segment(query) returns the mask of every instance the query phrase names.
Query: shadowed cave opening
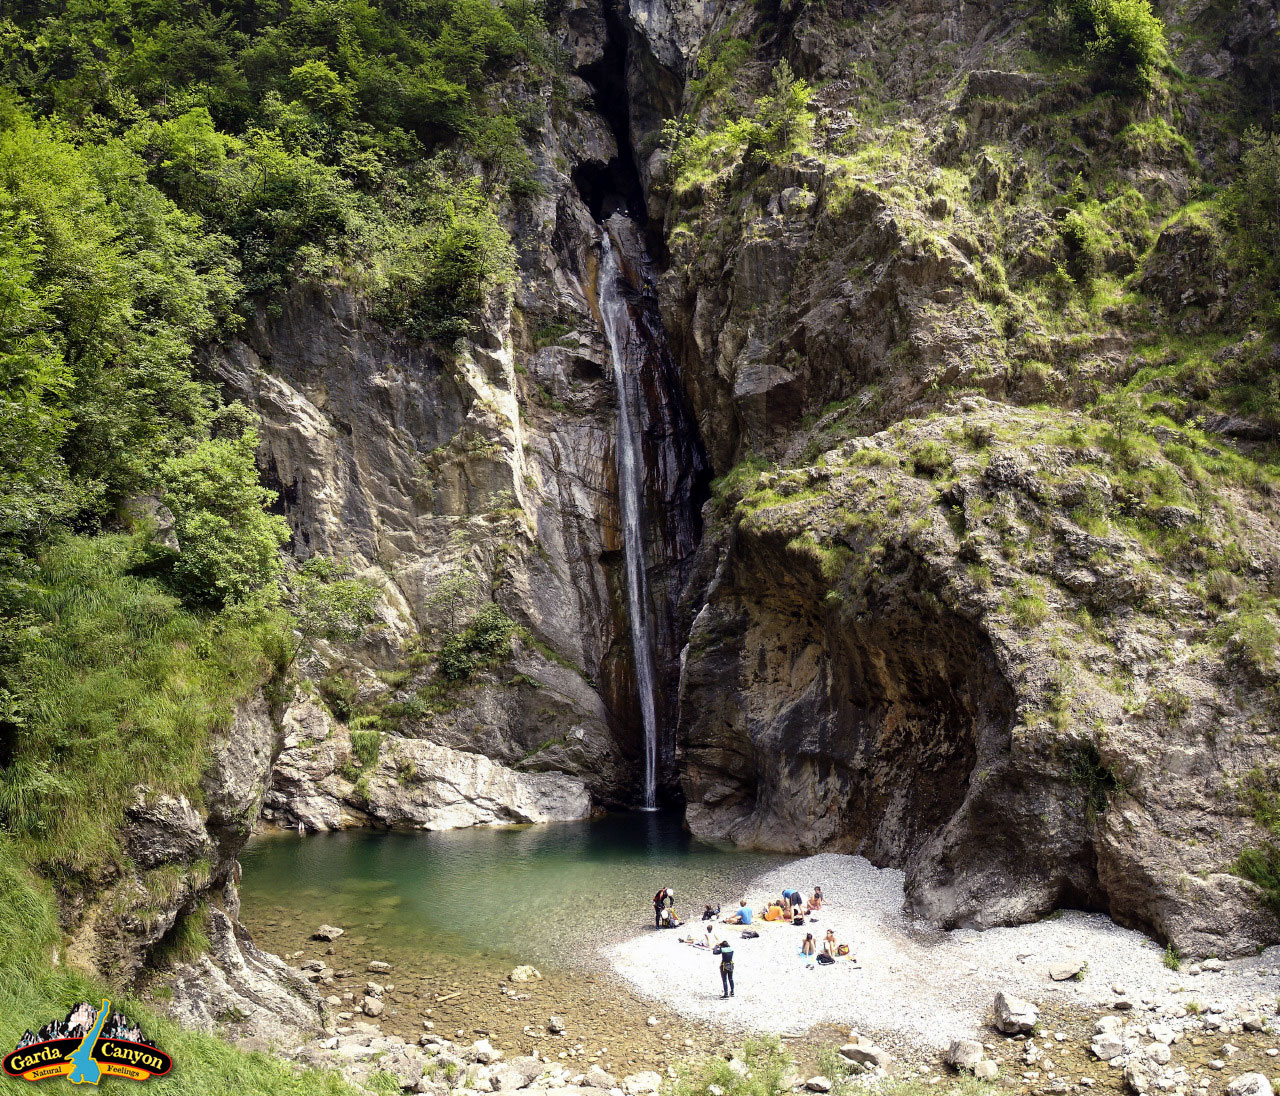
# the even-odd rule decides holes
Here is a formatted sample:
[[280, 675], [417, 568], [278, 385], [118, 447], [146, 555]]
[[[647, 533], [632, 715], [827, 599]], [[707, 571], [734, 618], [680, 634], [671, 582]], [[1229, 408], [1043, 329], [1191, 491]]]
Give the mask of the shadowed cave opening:
[[606, 28], [606, 39], [600, 60], [581, 67], [578, 74], [592, 87], [594, 107], [608, 125], [615, 139], [618, 153], [606, 163], [590, 160], [579, 165], [571, 172], [574, 185], [596, 221], [601, 222], [616, 213], [625, 213], [642, 226], [647, 224], [647, 206], [633, 147], [627, 74], [629, 61], [629, 36], [620, 12], [613, 0], [602, 0], [601, 8]]
[[693, 639], [707, 654], [688, 676], [685, 695], [686, 791], [700, 826], [723, 833], [748, 831], [756, 845], [860, 853], [878, 864], [901, 867], [956, 814], [965, 799], [974, 768], [1007, 753], [1017, 703], [985, 635], [971, 621], [943, 607], [913, 566], [893, 575], [890, 562], [857, 604], [833, 609], [826, 599], [827, 583], [798, 574], [794, 558], [747, 549], [713, 603], [715, 634]]

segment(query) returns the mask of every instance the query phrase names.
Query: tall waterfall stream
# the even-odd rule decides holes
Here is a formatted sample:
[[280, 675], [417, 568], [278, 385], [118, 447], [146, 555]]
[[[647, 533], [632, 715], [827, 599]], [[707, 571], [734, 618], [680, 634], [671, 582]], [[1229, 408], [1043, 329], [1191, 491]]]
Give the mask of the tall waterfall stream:
[[628, 306], [619, 286], [622, 271], [607, 228], [602, 233], [602, 257], [598, 280], [599, 306], [611, 352], [618, 405], [616, 459], [627, 582], [629, 618], [632, 636], [633, 656], [644, 735], [643, 807], [655, 810], [657, 802], [658, 734], [655, 692], [654, 639], [644, 555], [643, 493], [644, 481], [637, 424], [629, 389], [635, 365], [642, 353]]

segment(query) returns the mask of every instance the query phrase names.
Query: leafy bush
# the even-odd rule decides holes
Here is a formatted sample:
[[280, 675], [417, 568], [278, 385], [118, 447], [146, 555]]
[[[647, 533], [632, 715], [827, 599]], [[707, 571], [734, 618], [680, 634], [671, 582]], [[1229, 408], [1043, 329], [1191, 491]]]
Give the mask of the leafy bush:
[[318, 687], [322, 698], [334, 717], [343, 722], [349, 721], [355, 713], [360, 688], [349, 672], [333, 671], [320, 680]]
[[664, 126], [663, 141], [668, 153], [674, 188], [681, 192], [743, 161], [758, 169], [808, 146], [813, 134], [812, 90], [806, 81], [797, 77], [784, 59], [774, 71], [770, 91], [753, 102], [750, 112], [724, 118], [710, 129], [703, 130], [689, 118], [671, 119]]
[[1233, 230], [1237, 254], [1248, 268], [1274, 281], [1280, 271], [1280, 145], [1280, 134], [1265, 132], [1255, 127], [1245, 133], [1239, 176], [1226, 196], [1225, 205], [1230, 226]]
[[358, 640], [377, 619], [376, 606], [379, 595], [378, 587], [367, 581], [351, 577], [350, 564], [314, 555], [300, 567], [292, 580], [298, 626], [304, 635], [351, 642]]
[[1157, 72], [1167, 58], [1164, 24], [1152, 10], [1149, 0], [1060, 0], [1055, 9], [1055, 20], [1067, 48], [1083, 55], [1108, 80], [1118, 86], [1146, 94], [1152, 89]]
[[1280, 915], [1280, 847], [1273, 843], [1268, 843], [1261, 846], [1244, 848], [1237, 857], [1231, 868], [1234, 873], [1254, 883], [1262, 889], [1264, 903], [1276, 913]]
[[1275, 668], [1277, 657], [1277, 644], [1280, 640], [1280, 633], [1271, 614], [1262, 609], [1247, 609], [1239, 612], [1231, 627], [1233, 643], [1240, 655], [1251, 668], [1263, 673], [1269, 672]]
[[0, 131], [0, 340], [0, 554], [35, 551], [61, 524], [96, 519], [130, 493], [153, 488], [158, 466], [192, 438], [200, 438], [217, 401], [213, 388], [194, 379], [190, 361], [192, 347], [216, 333], [236, 290], [227, 240], [209, 231], [146, 182], [143, 163], [119, 141], [87, 149], [72, 143], [61, 126], [33, 123], [11, 108]]
[[454, 682], [464, 680], [476, 670], [510, 656], [510, 637], [516, 626], [496, 605], [491, 603], [480, 610], [460, 633], [449, 637], [442, 646], [438, 658], [438, 670], [446, 680]]
[[279, 548], [290, 540], [285, 520], [264, 510], [277, 496], [259, 484], [254, 454], [257, 442], [256, 432], [248, 429], [237, 438], [206, 440], [188, 453], [170, 459], [162, 469], [165, 503], [174, 515], [174, 528], [180, 547], [172, 570], [175, 582], [193, 602], [217, 605], [241, 601], [272, 583], [281, 571]]
[[380, 318], [425, 339], [447, 339], [470, 333], [490, 291], [511, 284], [515, 275], [515, 254], [509, 237], [485, 197], [475, 185], [439, 190], [425, 205], [420, 222], [399, 232], [394, 248], [382, 258], [384, 286], [378, 301]]

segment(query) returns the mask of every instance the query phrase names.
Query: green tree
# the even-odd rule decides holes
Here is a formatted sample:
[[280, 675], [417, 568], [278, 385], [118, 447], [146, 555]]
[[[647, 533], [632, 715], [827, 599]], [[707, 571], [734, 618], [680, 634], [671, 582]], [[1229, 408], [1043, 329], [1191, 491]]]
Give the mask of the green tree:
[[1280, 265], [1280, 134], [1265, 132], [1254, 126], [1245, 135], [1239, 176], [1229, 193], [1225, 202], [1235, 233], [1236, 245], [1241, 258], [1250, 269], [1273, 278]]
[[256, 433], [248, 429], [237, 438], [216, 438], [203, 442], [189, 452], [170, 459], [163, 467], [164, 501], [173, 514], [179, 549], [173, 568], [174, 581], [191, 601], [220, 605], [241, 602], [274, 583], [282, 568], [278, 550], [290, 539], [284, 519], [263, 509], [275, 500], [275, 493], [260, 485], [254, 456], [257, 443]]
[[1145, 94], [1151, 91], [1160, 67], [1167, 61], [1167, 46], [1163, 21], [1152, 11], [1149, 0], [1059, 0], [1055, 7], [1055, 20], [1066, 47], [1084, 56], [1110, 83]]
[[447, 627], [450, 632], [457, 630], [465, 612], [483, 588], [480, 576], [468, 563], [461, 562], [447, 569], [439, 579], [425, 603], [428, 609], [440, 612], [448, 622]]
[[296, 614], [299, 629], [305, 637], [318, 636], [325, 639], [353, 642], [361, 638], [377, 618], [376, 605], [380, 591], [371, 582], [352, 577], [350, 564], [314, 555], [299, 568], [291, 583], [296, 602]]
[[788, 62], [784, 58], [774, 70], [771, 91], [756, 102], [755, 120], [760, 125], [765, 149], [775, 156], [806, 146], [813, 137], [813, 115], [810, 105], [813, 92], [809, 84], [794, 73]]

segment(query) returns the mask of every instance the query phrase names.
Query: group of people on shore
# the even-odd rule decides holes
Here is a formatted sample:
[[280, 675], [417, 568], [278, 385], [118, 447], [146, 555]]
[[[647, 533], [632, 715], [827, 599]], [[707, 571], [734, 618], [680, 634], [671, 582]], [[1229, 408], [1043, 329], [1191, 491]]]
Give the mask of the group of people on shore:
[[[738, 909], [726, 917], [720, 918], [720, 907], [706, 904], [701, 918], [703, 925], [701, 936], [693, 935], [680, 938], [685, 942], [719, 955], [723, 999], [735, 996], [733, 945], [718, 932], [717, 924], [741, 926], [746, 930], [741, 935], [746, 938], [759, 936], [749, 927], [758, 920], [804, 926], [819, 919], [815, 915], [826, 905], [821, 886], [815, 886], [812, 896], [806, 901], [801, 892], [793, 888], [784, 889], [779, 899], [767, 901], [762, 909], [755, 911], [744, 898], [740, 901]], [[833, 929], [828, 927], [820, 943], [812, 930], [806, 932], [798, 952], [810, 964], [832, 964], [839, 958], [854, 959], [848, 945], [839, 942]], [[655, 928], [676, 928], [684, 924], [675, 909], [675, 892], [669, 887], [663, 887], [654, 895]]]

